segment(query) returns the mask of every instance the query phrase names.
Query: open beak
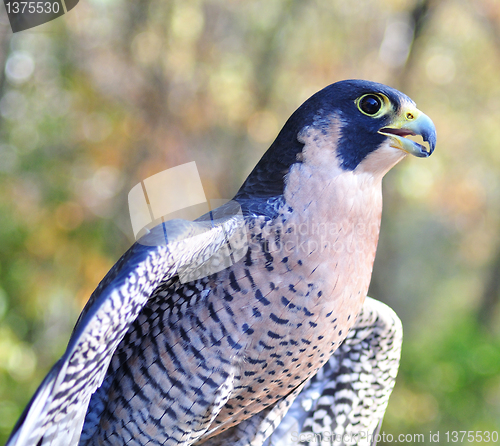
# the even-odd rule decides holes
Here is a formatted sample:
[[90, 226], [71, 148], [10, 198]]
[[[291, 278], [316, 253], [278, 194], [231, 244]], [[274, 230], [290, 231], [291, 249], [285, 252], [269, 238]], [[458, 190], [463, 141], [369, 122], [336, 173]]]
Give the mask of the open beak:
[[[401, 112], [396, 116], [394, 121], [387, 126], [379, 130], [378, 133], [385, 135], [391, 138], [391, 145], [394, 147], [418, 157], [428, 157], [433, 153], [436, 143], [436, 130], [432, 121], [429, 117], [412, 105], [409, 105], [402, 108]], [[428, 143], [428, 147], [407, 138], [409, 136], [415, 136], [420, 135], [423, 139], [423, 141]]]

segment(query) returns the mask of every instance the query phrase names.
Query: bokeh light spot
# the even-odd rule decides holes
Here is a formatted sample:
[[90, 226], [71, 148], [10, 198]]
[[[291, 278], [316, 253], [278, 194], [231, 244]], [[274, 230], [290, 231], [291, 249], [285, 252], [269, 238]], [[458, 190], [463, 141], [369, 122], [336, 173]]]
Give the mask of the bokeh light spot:
[[34, 71], [35, 67], [35, 63], [33, 59], [29, 53], [19, 51], [15, 51], [15, 52], [11, 54], [6, 63], [5, 72], [8, 80], [16, 84], [21, 84], [25, 82], [30, 78]]

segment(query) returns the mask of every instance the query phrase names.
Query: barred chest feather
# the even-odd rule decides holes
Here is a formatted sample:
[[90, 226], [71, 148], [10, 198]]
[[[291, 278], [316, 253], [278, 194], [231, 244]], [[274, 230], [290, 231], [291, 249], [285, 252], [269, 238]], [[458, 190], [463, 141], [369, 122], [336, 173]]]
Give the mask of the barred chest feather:
[[238, 414], [238, 419], [245, 418], [283, 397], [318, 370], [329, 358], [346, 336], [363, 304], [369, 285], [380, 225], [381, 205], [380, 185], [349, 172], [346, 177], [331, 181], [322, 192], [331, 199], [302, 202], [293, 199], [295, 208], [287, 206], [280, 217], [270, 222], [255, 220], [249, 230], [249, 249], [245, 258], [228, 271], [218, 275], [219, 285], [213, 286], [214, 311], [234, 335], [233, 341], [240, 347], [234, 354], [235, 363], [244, 363], [244, 373], [236, 373], [235, 400], [224, 407], [216, 420], [228, 420]]

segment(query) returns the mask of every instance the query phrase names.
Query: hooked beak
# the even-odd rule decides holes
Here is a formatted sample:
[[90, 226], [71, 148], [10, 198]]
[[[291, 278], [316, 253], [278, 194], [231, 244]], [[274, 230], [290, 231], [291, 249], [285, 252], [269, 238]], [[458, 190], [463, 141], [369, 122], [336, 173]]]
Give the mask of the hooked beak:
[[[391, 146], [418, 157], [428, 157], [433, 153], [436, 143], [436, 130], [432, 121], [429, 117], [412, 105], [409, 105], [404, 107], [391, 124], [379, 130], [378, 133], [385, 135], [391, 138]], [[429, 148], [406, 137], [410, 136], [415, 136], [420, 135], [423, 139], [423, 141], [428, 143]]]

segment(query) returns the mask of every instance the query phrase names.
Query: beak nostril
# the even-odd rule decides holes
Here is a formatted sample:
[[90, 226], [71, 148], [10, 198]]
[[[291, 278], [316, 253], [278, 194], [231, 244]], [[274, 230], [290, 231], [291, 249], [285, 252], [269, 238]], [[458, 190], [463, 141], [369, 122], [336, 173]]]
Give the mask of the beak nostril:
[[410, 112], [406, 113], [406, 119], [408, 120], [412, 120], [414, 119], [414, 115]]

